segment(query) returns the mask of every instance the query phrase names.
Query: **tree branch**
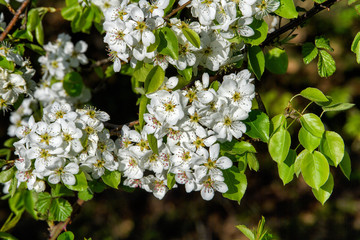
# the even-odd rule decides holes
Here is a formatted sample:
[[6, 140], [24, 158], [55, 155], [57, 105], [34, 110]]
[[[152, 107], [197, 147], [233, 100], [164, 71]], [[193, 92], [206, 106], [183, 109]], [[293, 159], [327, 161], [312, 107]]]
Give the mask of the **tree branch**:
[[329, 0], [321, 4], [317, 4], [315, 3], [314, 7], [302, 15], [295, 19], [290, 21], [290, 22], [278, 29], [268, 35], [267, 37], [261, 45], [261, 47], [263, 47], [267, 45], [269, 45], [277, 38], [282, 34], [288, 31], [289, 30], [296, 28], [315, 15], [325, 9], [329, 9], [333, 4], [341, 0]]
[[191, 3], [191, 0], [187, 2], [181, 6], [177, 7], [179, 8], [174, 9], [166, 16], [164, 18], [165, 21], [168, 21], [170, 17], [171, 17], [177, 13], [178, 12], [185, 8], [185, 7]]
[[6, 27], [5, 31], [1, 34], [0, 39], [0, 41], [3, 41], [12, 28], [16, 25], [15, 24], [19, 18], [21, 14], [25, 9], [30, 2], [30, 0], [25, 0], [20, 7], [19, 7], [14, 16], [7, 27]]

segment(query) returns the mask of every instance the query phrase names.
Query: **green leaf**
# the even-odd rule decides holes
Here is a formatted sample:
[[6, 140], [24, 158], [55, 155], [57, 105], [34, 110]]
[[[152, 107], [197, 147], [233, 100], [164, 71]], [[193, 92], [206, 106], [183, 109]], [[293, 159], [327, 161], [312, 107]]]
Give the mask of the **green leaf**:
[[26, 24], [27, 29], [31, 32], [35, 30], [35, 27], [39, 24], [40, 20], [39, 14], [38, 10], [33, 8], [28, 12], [27, 25]]
[[242, 38], [245, 44], [246, 43], [253, 45], [258, 45], [260, 44], [266, 39], [268, 31], [268, 26], [267, 24], [264, 20], [260, 20], [254, 19], [252, 23], [249, 25], [254, 31], [254, 35], [250, 37], [242, 37]]
[[37, 214], [35, 210], [35, 204], [37, 200], [37, 195], [34, 191], [26, 190], [24, 193], [24, 205], [27, 212], [36, 220], [38, 220]]
[[12, 35], [12, 37], [22, 39], [26, 39], [31, 42], [33, 41], [33, 36], [31, 32], [27, 30], [21, 30], [17, 29]]
[[291, 142], [291, 137], [289, 132], [283, 128], [281, 128], [270, 138], [268, 146], [269, 152], [273, 160], [279, 163], [283, 162], [288, 154], [290, 148]]
[[40, 55], [45, 55], [46, 51], [41, 47], [37, 45], [29, 43], [26, 43], [25, 46], [31, 50], [39, 54]]
[[93, 180], [94, 181], [89, 181], [88, 185], [92, 192], [99, 193], [103, 192], [105, 190], [106, 186], [104, 183], [99, 181]]
[[198, 34], [193, 30], [187, 27], [188, 28], [182, 28], [182, 32], [186, 38], [191, 44], [197, 48], [200, 48], [200, 38]]
[[139, 110], [139, 124], [141, 129], [142, 129], [145, 123], [144, 120], [144, 116], [142, 116], [146, 113], [147, 109], [147, 105], [149, 101], [149, 99], [145, 96], [147, 95], [143, 95], [143, 97], [142, 95], [140, 99]]
[[315, 102], [328, 102], [329, 100], [319, 89], [315, 88], [308, 87], [300, 92], [300, 95], [305, 98]]
[[279, 114], [275, 116], [271, 119], [270, 129], [271, 134], [275, 133], [281, 126], [286, 127], [287, 122], [286, 121], [286, 116], [285, 118], [284, 114]]
[[325, 131], [324, 126], [320, 118], [316, 115], [312, 113], [307, 113], [309, 114], [304, 114], [300, 119], [300, 120], [302, 127], [313, 135], [317, 137], [321, 138], [324, 132]]
[[42, 46], [44, 43], [44, 33], [43, 26], [41, 22], [38, 22], [40, 23], [36, 26], [35, 31], [35, 36], [38, 43]]
[[333, 48], [331, 48], [329, 39], [326, 38], [322, 36], [317, 36], [315, 40], [315, 46], [318, 48], [324, 49], [326, 50], [333, 51]]
[[351, 162], [349, 154], [345, 151], [344, 156], [341, 162], [340, 163], [340, 168], [343, 173], [348, 180], [350, 180], [351, 172]]
[[[287, 70], [288, 66], [288, 57], [285, 51], [285, 50], [278, 48], [273, 48], [266, 54], [265, 55], [265, 67], [271, 72], [277, 74], [285, 74]], [[291, 1], [293, 0], [289, 0]]]
[[260, 80], [265, 68], [265, 58], [263, 53], [260, 47], [258, 46], [252, 46], [254, 47], [250, 47], [248, 52], [247, 55], [249, 65], [249, 69], [253, 72], [258, 80]]
[[64, 185], [69, 189], [75, 191], [82, 191], [86, 190], [88, 186], [86, 177], [84, 173], [84, 172], [81, 171], [81, 172], [75, 175], [74, 175], [76, 179], [76, 183], [73, 185]]
[[68, 232], [64, 232], [59, 235], [57, 239], [58, 240], [74, 240], [74, 234], [70, 231], [66, 231]]
[[65, 75], [63, 82], [63, 86], [66, 92], [69, 96], [74, 97], [80, 96], [83, 86], [83, 81], [81, 75], [77, 72], [70, 72]]
[[14, 176], [16, 171], [16, 167], [12, 167], [12, 168], [5, 170], [1, 172], [0, 173], [0, 183], [5, 183], [12, 179]]
[[250, 170], [253, 170], [258, 171], [259, 169], [259, 162], [256, 157], [254, 153], [245, 153], [245, 157], [248, 164]]
[[246, 153], [256, 153], [256, 151], [254, 147], [253, 147], [251, 143], [244, 141], [239, 142], [239, 141], [235, 139], [230, 142], [227, 142], [221, 143], [220, 148], [221, 146], [221, 152], [222, 154], [226, 152], [227, 153], [233, 155], [240, 155]]
[[79, 192], [78, 193], [78, 198], [84, 200], [84, 201], [88, 201], [92, 199], [94, 195], [88, 190], [90, 189], [87, 189], [87, 190]]
[[74, 192], [62, 184], [54, 184], [56, 185], [51, 185], [51, 196], [55, 198], [56, 197], [63, 197], [68, 196], [66, 197], [73, 196], [74, 196]]
[[246, 135], [247, 135], [253, 138], [260, 138], [262, 141], [267, 143], [269, 140], [270, 122], [269, 118], [265, 113], [258, 109], [254, 109], [256, 110], [252, 110], [249, 114], [249, 117], [245, 120], [243, 121], [245, 124], [247, 128]]
[[148, 134], [147, 137], [148, 142], [151, 149], [155, 154], [158, 154], [158, 150], [157, 139], [153, 134]]
[[338, 165], [342, 160], [344, 156], [344, 152], [345, 148], [344, 142], [342, 138], [338, 133], [331, 131], [325, 131], [325, 135], [324, 133], [322, 140], [321, 138], [320, 150], [322, 154], [323, 154], [332, 161], [335, 165], [336, 168]]
[[155, 51], [158, 47], [160, 43], [159, 30], [156, 30], [154, 33], [155, 37], [155, 41], [152, 45], [151, 43], [149, 47], [148, 45], [147, 52], [151, 52]]
[[170, 0], [168, 5], [164, 10], [164, 16], [166, 16], [170, 11], [172, 9], [175, 2], [175, 0]]
[[36, 206], [37, 211], [42, 214], [46, 214], [47, 213], [49, 209], [51, 204], [52, 198], [50, 194], [46, 192], [40, 192], [42, 193], [38, 193], [37, 199]]
[[327, 181], [329, 174], [329, 165], [324, 155], [318, 151], [314, 151], [313, 153], [308, 152], [304, 157], [301, 162], [301, 172], [306, 183], [311, 187], [317, 190]]
[[14, 62], [10, 61], [7, 60], [6, 57], [0, 55], [0, 67], [5, 68], [9, 70], [14, 71], [15, 67], [15, 66]]
[[324, 112], [337, 111], [342, 111], [347, 110], [355, 106], [355, 104], [349, 103], [339, 103], [329, 106], [323, 106], [322, 108]]
[[360, 32], [358, 32], [353, 41], [351, 47], [351, 51], [355, 53], [356, 55], [356, 60], [359, 65], [360, 63]]
[[183, 70], [177, 70], [177, 72], [183, 76], [186, 80], [187, 81], [191, 82], [193, 69], [192, 67], [188, 67]]
[[69, 5], [68, 3], [67, 6], [68, 7], [62, 8], [61, 13], [61, 14], [65, 20], [72, 21], [75, 19], [76, 15], [81, 14], [82, 10], [81, 6], [77, 3], [74, 2]]
[[291, 149], [290, 149], [286, 158], [283, 162], [278, 163], [278, 170], [279, 176], [283, 182], [284, 185], [292, 181], [294, 174], [294, 165], [296, 157], [296, 151]]
[[153, 68], [154, 66], [151, 64], [145, 63], [139, 60], [135, 68], [132, 78], [133, 80], [133, 78], [140, 82], [145, 82], [146, 79], [149, 73]]
[[81, 28], [81, 31], [85, 33], [90, 34], [90, 28], [91, 28], [94, 16], [94, 13], [93, 8], [89, 7], [86, 7], [82, 14], [81, 13], [81, 18], [80, 22], [82, 22], [84, 23]]
[[247, 186], [247, 182], [246, 175], [240, 172], [240, 171], [237, 167], [233, 166], [230, 168], [222, 171], [225, 179], [224, 181], [228, 187], [228, 191], [227, 192], [222, 194], [225, 198], [236, 201], [240, 204], [240, 202], [246, 190]]
[[11, 138], [10, 138], [4, 142], [4, 146], [10, 148], [14, 147], [13, 144], [13, 143], [18, 141], [19, 139], [15, 137]]
[[10, 234], [5, 232], [0, 232], [0, 238], [6, 240], [17, 240], [19, 239]]
[[69, 217], [70, 217], [72, 210], [73, 210], [71, 205], [67, 200], [60, 198], [56, 198], [51, 201], [50, 209], [49, 210], [50, 214], [49, 218], [52, 220], [59, 221], [64, 221]]
[[321, 139], [320, 137], [317, 137], [313, 135], [305, 129], [302, 127], [299, 131], [298, 138], [301, 145], [305, 148], [312, 152], [320, 145]]
[[314, 0], [314, 2], [321, 4], [322, 3], [326, 1], [327, 0]]
[[158, 52], [164, 55], [167, 55], [171, 57], [176, 60], [178, 59], [179, 50], [178, 47], [178, 42], [177, 38], [175, 34], [171, 29], [167, 27], [164, 27], [160, 29], [159, 34], [160, 39], [160, 43], [157, 50], [158, 50]]
[[173, 173], [168, 173], [167, 176], [167, 186], [170, 191], [172, 189], [176, 182], [175, 178], [175, 174]]
[[236, 228], [237, 228], [250, 240], [255, 240], [255, 236], [253, 232], [248, 228], [244, 225], [237, 225]]
[[118, 189], [119, 183], [120, 185], [121, 177], [121, 173], [118, 171], [109, 171], [107, 170], [104, 175], [101, 176], [101, 177], [105, 184], [113, 188]]
[[280, 7], [274, 12], [278, 15], [284, 18], [290, 19], [299, 17], [298, 16], [298, 12], [296, 10], [293, 0], [280, 0]]
[[[21, 218], [23, 211], [22, 212], [18, 214], [13, 217], [14, 214], [12, 212], [6, 221], [3, 225], [0, 230], [0, 234], [6, 231], [8, 231], [13, 228], [14, 228]], [[9, 238], [12, 239], [14, 238]]]
[[298, 177], [301, 171], [301, 163], [304, 158], [309, 151], [306, 149], [305, 149], [296, 157], [294, 167], [294, 172], [296, 175]]
[[158, 90], [162, 85], [164, 81], [165, 77], [165, 73], [163, 69], [158, 65], [157, 65], [149, 72], [145, 80], [145, 85], [144, 83], [145, 90], [147, 94], [152, 93]]
[[332, 75], [335, 71], [336, 69], [335, 62], [331, 55], [327, 52], [325, 50], [321, 50], [319, 51], [318, 70], [319, 76], [324, 77], [328, 77]]
[[24, 203], [24, 197], [25, 197], [22, 191], [19, 191], [15, 193], [13, 197], [9, 198], [9, 206], [12, 212], [13, 212], [17, 215], [22, 213], [23, 212], [25, 208]]
[[323, 185], [317, 190], [313, 188], [312, 191], [316, 199], [323, 205], [328, 199], [331, 195], [333, 190], [334, 184], [334, 180], [332, 175], [330, 172], [328, 179], [324, 185]]
[[309, 64], [311, 61], [315, 59], [318, 54], [319, 51], [318, 50], [313, 43], [306, 42], [302, 47], [302, 52], [303, 60], [305, 64]]
[[210, 84], [209, 88], [211, 88], [215, 90], [215, 91], [219, 91], [218, 90], [220, 86], [220, 85], [219, 81], [214, 81]]

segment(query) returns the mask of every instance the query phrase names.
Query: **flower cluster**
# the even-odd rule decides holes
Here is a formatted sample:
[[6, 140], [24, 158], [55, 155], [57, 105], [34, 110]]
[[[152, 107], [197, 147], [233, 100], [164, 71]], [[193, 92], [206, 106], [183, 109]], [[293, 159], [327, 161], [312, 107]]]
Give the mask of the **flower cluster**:
[[[261, 19], [271, 12], [275, 11], [279, 6], [278, 0], [258, 0], [236, 1], [224, 0], [206, 1], [194, 0], [187, 6], [191, 8], [192, 17], [197, 18], [199, 22], [193, 21], [189, 24], [176, 18], [171, 18], [169, 23], [164, 20], [164, 10], [169, 4], [169, 0], [159, 0], [149, 3], [148, 1], [142, 0], [137, 3], [132, 3], [128, 1], [122, 1], [120, 5], [107, 8], [104, 12], [105, 20], [103, 27], [106, 32], [104, 40], [108, 45], [114, 61], [114, 71], [120, 71], [122, 62], [130, 63], [133, 68], [138, 61], [150, 62], [160, 66], [165, 70], [169, 63], [175, 66], [178, 70], [183, 70], [188, 67], [193, 67], [195, 73], [198, 65], [202, 66], [212, 71], [218, 71], [221, 66], [236, 62], [242, 59], [241, 50], [245, 47], [241, 37], [252, 37], [256, 32], [252, 29], [251, 25], [255, 19]], [[158, 30], [168, 25], [171, 26], [172, 31], [176, 34], [179, 52], [179, 56], [176, 60], [167, 54], [160, 53], [154, 48], [149, 48], [152, 44], [156, 44], [156, 38], [162, 38], [153, 33]], [[187, 38], [182, 30], [189, 29], [197, 34], [200, 39], [200, 46], [196, 47]], [[184, 4], [189, 1], [179, 1], [180, 5]]]
[[[254, 96], [254, 86], [248, 70], [244, 70], [236, 74], [224, 76], [223, 81], [217, 91], [209, 86], [209, 75], [205, 73], [202, 77], [202, 81], [196, 81], [194, 87], [184, 90], [163, 89], [147, 95], [151, 102], [147, 106], [148, 113], [144, 114], [145, 125], [141, 133], [124, 126], [122, 130], [122, 135], [118, 152], [119, 162], [119, 169], [127, 179], [123, 183], [131, 187], [140, 187], [150, 192], [160, 199], [164, 196], [168, 188], [168, 174], [174, 174], [177, 184], [185, 184], [186, 192], [201, 191], [201, 195], [206, 201], [213, 198], [215, 190], [224, 193], [229, 189], [224, 182], [222, 170], [232, 167], [232, 161], [224, 156], [219, 157], [220, 147], [219, 142], [230, 141], [234, 138], [240, 138], [246, 130], [246, 125], [241, 121], [247, 118], [251, 108], [251, 103]], [[150, 135], [154, 135], [158, 150], [151, 149], [148, 139]], [[177, 77], [173, 77], [168, 80], [167, 86], [176, 86]], [[145, 170], [156, 173], [145, 176]]]
[[12, 48], [7, 46], [5, 43], [0, 46], [0, 58], [2, 62], [2, 67], [0, 67], [0, 110], [7, 110], [11, 105], [15, 104], [19, 97], [26, 94], [31, 94], [35, 87], [35, 82], [31, 79], [35, 72], [30, 65], [30, 61], [26, 60]]
[[46, 51], [46, 56], [41, 56], [38, 60], [42, 67], [43, 75], [39, 86], [34, 93], [36, 99], [44, 103], [50, 104], [55, 101], [63, 100], [67, 102], [87, 102], [91, 98], [89, 88], [83, 88], [81, 95], [75, 98], [68, 95], [63, 87], [63, 80], [66, 74], [71, 72], [78, 68], [82, 64], [87, 64], [88, 60], [84, 53], [87, 49], [87, 44], [81, 40], [74, 45], [71, 41], [71, 37], [66, 34], [60, 34], [54, 43], [50, 42], [43, 47]]
[[44, 114], [41, 121], [35, 122], [34, 117], [31, 116], [26, 126], [22, 126], [16, 129], [16, 135], [20, 140], [13, 145], [16, 147], [15, 153], [20, 157], [14, 161], [17, 171], [16, 176], [19, 182], [26, 182], [28, 190], [34, 189], [37, 191], [44, 191], [45, 187], [43, 179], [46, 178], [49, 183], [54, 184], [61, 182], [67, 185], [74, 185], [76, 181], [75, 175], [82, 169], [94, 178], [98, 178], [103, 174], [106, 169], [113, 171], [117, 169], [117, 164], [114, 160], [112, 152], [115, 148], [115, 144], [110, 138], [108, 130], [104, 129], [103, 122], [109, 120], [109, 115], [104, 112], [90, 108], [80, 109], [73, 111], [70, 104], [55, 102], [44, 109]]

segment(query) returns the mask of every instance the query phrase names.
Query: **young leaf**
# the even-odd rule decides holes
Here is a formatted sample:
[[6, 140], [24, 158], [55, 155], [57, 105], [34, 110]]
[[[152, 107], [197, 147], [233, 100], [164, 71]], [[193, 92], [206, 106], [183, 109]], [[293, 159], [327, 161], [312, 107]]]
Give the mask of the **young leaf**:
[[294, 165], [296, 157], [296, 151], [291, 149], [290, 149], [286, 158], [283, 162], [278, 163], [278, 170], [279, 176], [283, 182], [284, 185], [292, 181], [294, 174]]
[[27, 24], [26, 26], [29, 31], [34, 31], [36, 26], [39, 24], [40, 20], [39, 13], [37, 9], [34, 8], [32, 9], [28, 12], [28, 17]]
[[250, 240], [255, 240], [255, 236], [253, 232], [248, 228], [244, 225], [237, 225], [236, 227]]
[[268, 146], [269, 152], [273, 160], [279, 163], [283, 162], [288, 154], [290, 148], [291, 142], [291, 137], [289, 132], [283, 128], [281, 128], [270, 138]]
[[82, 91], [83, 86], [83, 82], [82, 77], [78, 72], [71, 72], [67, 74], [66, 74], [63, 81], [63, 86], [66, 92], [69, 96], [76, 97], [80, 95]]
[[187, 81], [191, 82], [193, 69], [192, 67], [188, 67], [183, 70], [177, 70], [177, 72], [183, 76], [186, 80]]
[[251, 137], [254, 138], [260, 138], [262, 141], [267, 143], [269, 140], [270, 123], [269, 118], [265, 113], [260, 110], [256, 109], [257, 110], [252, 110], [249, 114], [249, 116], [244, 122], [247, 128], [246, 134]]
[[42, 214], [46, 214], [50, 207], [50, 206], [52, 199], [51, 195], [49, 193], [45, 192], [42, 192], [38, 193], [36, 204], [35, 203], [37, 211]]
[[144, 85], [146, 93], [146, 94], [151, 93], [152, 93], [158, 90], [163, 83], [165, 78], [165, 73], [163, 69], [158, 65], [157, 65], [150, 71], [145, 80], [145, 84]]
[[79, 192], [78, 193], [78, 198], [84, 200], [84, 201], [88, 201], [92, 199], [94, 195], [88, 190], [90, 189], [87, 189], [87, 190]]
[[307, 149], [305, 149], [296, 157], [294, 167], [294, 172], [296, 175], [298, 177], [301, 171], [301, 163], [302, 161], [309, 152]]
[[329, 39], [326, 38], [322, 36], [318, 36], [317, 38], [316, 36], [315, 42], [315, 46], [318, 48], [324, 49], [329, 51], [333, 51], [333, 48], [331, 48]]
[[15, 174], [16, 170], [16, 167], [13, 167], [11, 168], [0, 172], [0, 183], [5, 183], [12, 179]]
[[318, 54], [318, 50], [313, 43], [306, 42], [302, 47], [302, 52], [303, 60], [305, 64], [309, 64], [313, 59], [315, 59]]
[[155, 154], [159, 154], [158, 153], [157, 138], [152, 134], [148, 134], [147, 137], [148, 142], [151, 149]]
[[355, 106], [355, 104], [349, 103], [339, 103], [329, 106], [323, 106], [322, 108], [324, 112], [337, 111], [344, 111], [349, 109]]
[[6, 57], [0, 55], [0, 67], [13, 71], [15, 67], [14, 62], [10, 61], [7, 60]]
[[149, 73], [153, 68], [154, 66], [151, 64], [145, 63], [139, 60], [135, 68], [132, 78], [133, 80], [133, 78], [140, 82], [145, 82], [146, 79]]
[[350, 180], [351, 170], [351, 162], [349, 154], [345, 151], [344, 156], [342, 160], [339, 165], [340, 165], [340, 168], [343, 173], [348, 180]]
[[274, 12], [278, 15], [284, 18], [290, 19], [299, 17], [298, 16], [298, 12], [296, 10], [293, 0], [280, 0], [280, 7]]
[[164, 27], [160, 29], [159, 34], [160, 39], [160, 43], [157, 50], [158, 50], [158, 52], [164, 55], [167, 55], [171, 57], [176, 60], [178, 59], [179, 50], [178, 47], [178, 42], [177, 38], [175, 34], [171, 29], [167, 27]]
[[41, 21], [40, 21], [38, 25], [36, 26], [35, 31], [35, 36], [38, 43], [42, 46], [43, 46], [44, 42], [44, 34], [43, 25]]
[[275, 116], [271, 119], [270, 130], [271, 130], [270, 133], [271, 133], [270, 135], [276, 132], [281, 126], [286, 127], [287, 121], [286, 123], [286, 119], [284, 115], [285, 114], [279, 114]]
[[351, 47], [351, 51], [355, 53], [356, 55], [356, 60], [359, 65], [360, 63], [360, 32], [358, 32], [353, 41]]
[[[285, 74], [287, 70], [288, 66], [288, 57], [285, 51], [279, 48], [273, 48], [266, 54], [265, 55], [265, 67], [271, 72], [277, 74]], [[289, 0], [291, 1], [293, 0]]]
[[121, 173], [117, 171], [106, 171], [104, 175], [101, 176], [101, 178], [105, 184], [113, 188], [118, 189], [119, 183], [120, 185], [121, 177]]
[[259, 169], [259, 162], [256, 157], [254, 153], [248, 153], [250, 152], [246, 153], [245, 152], [245, 157], [250, 170], [253, 170], [257, 172]]
[[308, 99], [312, 101], [319, 102], [328, 102], [329, 100], [319, 89], [315, 88], [308, 87], [300, 92], [300, 95], [303, 97]]
[[312, 152], [320, 145], [321, 139], [321, 138], [315, 136], [302, 127], [299, 131], [298, 138], [301, 145], [305, 148], [311, 152]]
[[238, 168], [234, 166], [230, 168], [222, 171], [225, 179], [224, 181], [228, 187], [228, 191], [227, 192], [222, 194], [225, 198], [236, 201], [240, 204], [240, 202], [246, 190], [247, 186], [247, 182], [246, 175], [240, 172]]
[[170, 190], [172, 189], [176, 182], [175, 179], [175, 174], [173, 173], [168, 173], [167, 176], [167, 186], [169, 189]]
[[186, 38], [191, 44], [197, 48], [200, 48], [200, 38], [198, 34], [193, 30], [189, 28], [182, 28], [182, 32]]
[[86, 190], [88, 186], [86, 177], [84, 173], [84, 172], [81, 171], [81, 172], [75, 175], [76, 181], [75, 185], [64, 185], [69, 189], [75, 191], [82, 191]]
[[314, 114], [312, 113], [307, 113], [309, 114], [304, 114], [300, 119], [301, 125], [309, 132], [313, 135], [317, 137], [321, 138], [324, 132], [325, 131], [324, 126], [320, 118]]
[[255, 33], [253, 36], [249, 37], [242, 37], [242, 38], [245, 44], [246, 43], [251, 44], [252, 46], [261, 44], [266, 38], [267, 36], [268, 31], [268, 27], [267, 23], [263, 20], [260, 20], [254, 19], [252, 23], [249, 26], [253, 29]]
[[28, 190], [27, 189], [24, 193], [24, 205], [27, 212], [36, 220], [38, 220], [37, 214], [35, 210], [35, 204], [37, 200], [37, 194], [35, 194], [35, 192]]
[[325, 133], [322, 138], [321, 141], [320, 147], [320, 151], [335, 164], [335, 167], [337, 167], [344, 157], [344, 151], [345, 147], [344, 142], [341, 136], [335, 132], [331, 131], [325, 131]]
[[49, 218], [52, 220], [59, 221], [64, 221], [69, 217], [70, 217], [72, 210], [73, 210], [71, 205], [67, 200], [60, 198], [56, 198], [51, 201], [50, 209], [49, 210], [50, 214]]
[[321, 50], [319, 51], [318, 70], [319, 76], [324, 77], [328, 77], [332, 75], [335, 71], [336, 69], [335, 62], [331, 55], [327, 52], [325, 50]]
[[324, 155], [318, 151], [314, 151], [313, 153], [308, 152], [304, 157], [301, 162], [301, 172], [306, 183], [311, 187], [317, 190], [327, 181], [329, 174], [329, 165]]
[[77, 14], [81, 14], [82, 10], [81, 6], [76, 2], [75, 1], [73, 2], [68, 4], [68, 2], [66, 7], [61, 9], [61, 14], [63, 17], [65, 19], [69, 21], [73, 21], [75, 18]]
[[74, 235], [71, 231], [67, 231], [62, 233], [58, 236], [57, 240], [74, 240]]
[[250, 47], [248, 52], [247, 55], [249, 65], [249, 69], [253, 72], [259, 81], [264, 71], [265, 65], [265, 58], [263, 53], [260, 47], [258, 46], [252, 46], [254, 47]]
[[323, 185], [317, 190], [313, 188], [312, 191], [316, 199], [323, 205], [328, 199], [331, 195], [333, 190], [334, 184], [334, 180], [332, 175], [330, 172], [328, 179], [325, 183], [324, 185]]
[[141, 130], [145, 124], [143, 115], [146, 113], [147, 109], [147, 105], [149, 100], [146, 96], [147, 95], [143, 95], [143, 97], [142, 95], [140, 99], [139, 110], [139, 123]]

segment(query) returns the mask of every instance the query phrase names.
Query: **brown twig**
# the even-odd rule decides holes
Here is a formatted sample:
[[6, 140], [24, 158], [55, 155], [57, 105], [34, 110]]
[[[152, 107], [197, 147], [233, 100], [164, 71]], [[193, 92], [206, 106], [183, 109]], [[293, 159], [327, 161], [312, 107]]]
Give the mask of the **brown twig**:
[[69, 217], [64, 221], [57, 224], [53, 226], [49, 229], [50, 233], [50, 235], [49, 240], [55, 240], [66, 228], [69, 223], [71, 223], [71, 219], [77, 214], [78, 214], [81, 208], [84, 203], [84, 200], [79, 199], [74, 203], [73, 208], [73, 210], [71, 216]]
[[165, 21], [168, 21], [170, 17], [171, 17], [177, 13], [178, 12], [185, 8], [185, 7], [191, 3], [191, 0], [187, 2], [181, 6], [178, 7], [174, 9], [166, 16], [164, 18]]
[[261, 43], [261, 47], [263, 47], [269, 45], [277, 38], [282, 34], [292, 29], [296, 28], [302, 24], [307, 20], [315, 15], [325, 9], [329, 9], [333, 4], [341, 0], [329, 0], [321, 4], [317, 4], [315, 3], [314, 7], [302, 15], [295, 19], [290, 21], [290, 22], [280, 28], [269, 34], [262, 44]]
[[14, 16], [7, 27], [6, 27], [5, 31], [1, 34], [0, 39], [0, 41], [3, 41], [12, 28], [14, 27], [21, 14], [25, 9], [30, 2], [30, 0], [25, 0], [20, 7], [19, 7]]

